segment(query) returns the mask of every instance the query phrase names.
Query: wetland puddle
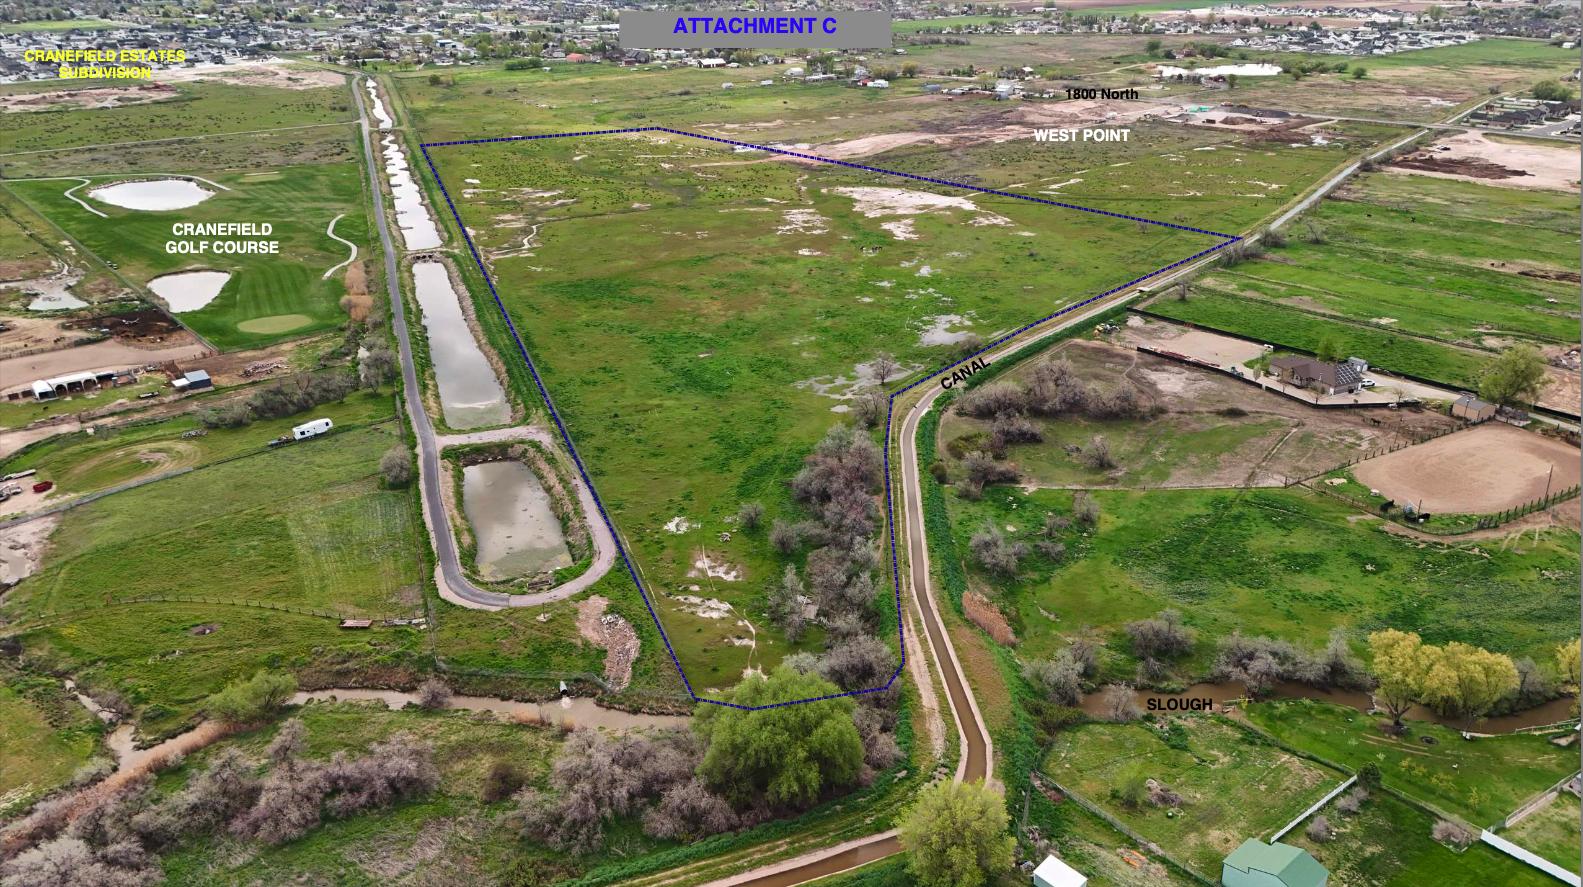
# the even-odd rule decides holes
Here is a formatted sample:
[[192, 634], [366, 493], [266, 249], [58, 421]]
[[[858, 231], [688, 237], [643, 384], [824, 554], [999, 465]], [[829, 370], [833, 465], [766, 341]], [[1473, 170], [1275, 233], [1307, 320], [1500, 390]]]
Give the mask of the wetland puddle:
[[463, 509], [476, 541], [475, 562], [480, 576], [491, 581], [510, 579], [571, 566], [572, 559], [565, 542], [560, 522], [551, 509], [549, 497], [531, 468], [518, 461], [493, 461], [463, 467]]
[[196, 270], [164, 275], [150, 280], [147, 285], [152, 292], [164, 299], [172, 313], [181, 313], [195, 311], [205, 307], [217, 297], [232, 275], [226, 271]]
[[460, 430], [503, 424], [511, 419], [511, 411], [493, 367], [485, 357], [466, 321], [446, 267], [438, 262], [418, 262], [413, 265], [413, 277], [446, 424]]
[[213, 196], [213, 192], [185, 179], [162, 179], [126, 182], [93, 189], [87, 192], [89, 197], [100, 202], [127, 209], [143, 211], [167, 211], [187, 208], [198, 204]]

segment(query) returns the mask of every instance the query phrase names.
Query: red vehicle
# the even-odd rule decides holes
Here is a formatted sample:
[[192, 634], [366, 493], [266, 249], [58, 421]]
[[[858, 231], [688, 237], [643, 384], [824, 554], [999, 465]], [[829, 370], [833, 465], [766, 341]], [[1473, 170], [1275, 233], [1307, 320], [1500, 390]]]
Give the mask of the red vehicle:
[[50, 481], [43, 481], [33, 485], [32, 490], [35, 493], [43, 493], [48, 491], [53, 488], [54, 484]]

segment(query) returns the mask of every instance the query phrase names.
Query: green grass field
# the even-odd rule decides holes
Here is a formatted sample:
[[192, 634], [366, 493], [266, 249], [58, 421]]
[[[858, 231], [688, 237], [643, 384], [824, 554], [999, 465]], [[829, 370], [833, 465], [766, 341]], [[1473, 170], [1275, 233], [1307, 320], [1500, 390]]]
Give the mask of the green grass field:
[[[1037, 555], [1028, 558], [1015, 581], [998, 581], [974, 567], [969, 577], [1002, 605], [1021, 641], [1021, 656], [1050, 656], [1077, 634], [1094, 633], [1111, 644], [1105, 670], [1117, 679], [1131, 680], [1135, 664], [1120, 626], [1167, 608], [1178, 608], [1201, 638], [1193, 654], [1181, 665], [1183, 679], [1206, 674], [1215, 639], [1237, 631], [1283, 637], [1310, 646], [1322, 644], [1331, 627], [1345, 627], [1360, 649], [1364, 633], [1388, 626], [1417, 631], [1435, 643], [1459, 640], [1518, 656], [1546, 657], [1551, 646], [1569, 637], [1578, 566], [1576, 533], [1556, 529], [1504, 550], [1483, 546], [1422, 543], [1388, 534], [1373, 520], [1354, 522], [1352, 507], [1311, 493], [1278, 490], [1098, 492], [1102, 523], [1091, 536], [1068, 530], [1064, 563], [1054, 564]], [[992, 487], [978, 503], [947, 499], [960, 547], [987, 522], [1003, 528], [1009, 537], [1033, 541], [1047, 512], [1069, 513], [1072, 493]]]
[[[174, 213], [125, 210], [92, 201], [108, 218], [94, 217], [62, 194], [73, 182], [47, 181], [11, 182], [8, 186], [101, 259], [117, 263], [123, 276], [142, 286], [161, 274], [190, 269], [222, 270], [233, 275], [216, 299], [201, 309], [181, 313], [180, 320], [214, 344], [226, 350], [254, 347], [334, 327], [346, 319], [337, 302], [345, 293], [340, 274], [324, 280], [322, 274], [348, 257], [348, 249], [325, 233], [332, 218], [345, 214], [336, 226], [337, 235], [368, 247], [368, 219], [362, 204], [365, 181], [357, 164], [342, 163], [285, 168], [272, 176], [214, 173], [211, 177], [232, 190], [220, 191], [194, 207]], [[279, 242], [279, 255], [186, 255], [169, 253], [166, 244], [173, 240], [216, 240], [173, 236], [172, 222], [220, 222], [227, 221], [267, 222], [274, 227], [270, 238]], [[284, 316], [297, 316], [290, 325], [259, 323]], [[209, 175], [208, 170], [186, 170]]]
[[1563, 277], [1575, 260], [1576, 235], [1571, 229], [1567, 195], [1562, 192], [1525, 191], [1419, 176], [1380, 173], [1361, 177], [1334, 199], [1324, 201], [1312, 222], [1325, 242], [1309, 243], [1303, 222], [1293, 228], [1290, 242], [1258, 259], [1214, 272], [1196, 283], [1189, 300], [1160, 299], [1149, 306], [1156, 313], [1311, 351], [1327, 336], [1381, 367], [1466, 387], [1474, 385], [1478, 370], [1496, 349], [1517, 340], [1552, 346], [1575, 339], [1578, 316], [1567, 282], [1540, 275]]
[[96, 749], [99, 732], [98, 723], [54, 679], [23, 676], [7, 670], [0, 686], [0, 816], [7, 815], [68, 780], [76, 769], [90, 759]]
[[[77, 433], [49, 438], [0, 463], [0, 475], [35, 468], [39, 479], [56, 482], [61, 494], [81, 494], [180, 468], [196, 467], [244, 454], [262, 451], [270, 440], [289, 433], [290, 428], [305, 421], [304, 415], [257, 421], [237, 429], [204, 429], [196, 416], [190, 413], [167, 419], [118, 427], [97, 426], [95, 434]], [[313, 417], [329, 417], [339, 428], [387, 420], [392, 414], [390, 394], [360, 391], [341, 401], [313, 409]], [[198, 436], [187, 438], [182, 435], [202, 432]], [[162, 377], [155, 384], [169, 385]]]
[[[335, 86], [295, 89], [200, 80], [176, 85], [173, 99], [87, 110], [72, 106], [66, 109], [0, 115], [0, 142], [8, 152], [60, 149], [105, 143], [246, 131], [350, 120], [355, 117], [355, 107], [347, 87]], [[4, 88], [6, 94], [83, 88], [71, 81], [60, 81], [41, 86], [31, 84]]]
[[70, 18], [66, 19], [0, 23], [0, 33], [29, 33], [74, 30], [100, 30], [126, 27], [128, 23], [96, 18]]
[[1513, 735], [1466, 740], [1455, 730], [1424, 722], [1408, 722], [1408, 732], [1400, 738], [1385, 735], [1376, 727], [1380, 720], [1341, 706], [1305, 700], [1257, 703], [1246, 707], [1248, 719], [1283, 743], [1353, 769], [1372, 762], [1379, 767], [1385, 785], [1486, 828], [1500, 822], [1522, 804], [1577, 769], [1576, 752], [1552, 745], [1545, 736]]
[[1514, 826], [1501, 832], [1501, 836], [1533, 852], [1574, 872], [1579, 870], [1579, 849], [1583, 842], [1579, 824], [1581, 811], [1576, 797], [1563, 792], [1548, 804], [1521, 820]]
[[[1086, 797], [1203, 875], [1213, 877], [1220, 869], [1221, 859], [1249, 836], [1268, 836], [1346, 778], [1342, 774], [1251, 739], [1242, 730], [1213, 718], [1192, 717], [1173, 720], [1180, 733], [1176, 748], [1167, 743], [1162, 729], [1139, 724], [1091, 724], [1061, 732], [1044, 758], [1041, 771], [1065, 787]], [[1111, 794], [1131, 780], [1157, 779], [1182, 796], [1183, 802], [1174, 816], [1146, 802], [1134, 810]]]
[[1449, 887], [1480, 887], [1497, 884], [1515, 887], [1541, 887], [1557, 883], [1548, 876], [1477, 842], [1463, 851], [1455, 851], [1433, 840], [1434, 817], [1384, 793], [1376, 792], [1355, 816], [1339, 813], [1334, 802], [1321, 811], [1334, 829], [1334, 837], [1323, 845], [1310, 840], [1301, 828], [1284, 837], [1283, 841], [1310, 851], [1331, 873], [1330, 883], [1379, 885], [1385, 887], [1433, 884]]

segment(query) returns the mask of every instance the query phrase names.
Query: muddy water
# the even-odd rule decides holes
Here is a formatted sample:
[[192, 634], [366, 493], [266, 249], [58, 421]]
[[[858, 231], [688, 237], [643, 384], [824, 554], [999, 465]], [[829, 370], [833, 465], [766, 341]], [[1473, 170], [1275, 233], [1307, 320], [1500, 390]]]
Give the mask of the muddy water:
[[87, 192], [89, 197], [104, 203], [127, 209], [146, 211], [166, 211], [186, 208], [196, 205], [213, 196], [213, 192], [185, 179], [163, 179], [127, 182], [94, 189]]
[[446, 425], [462, 430], [502, 424], [510, 420], [511, 412], [499, 380], [469, 328], [445, 266], [437, 262], [418, 262], [413, 265], [414, 281]]
[[172, 313], [181, 313], [199, 310], [216, 299], [232, 275], [226, 272], [207, 270], [197, 270], [164, 275], [150, 280], [147, 285], [149, 289], [166, 301]]
[[396, 212], [396, 218], [406, 249], [411, 250], [429, 249], [440, 245], [441, 240], [439, 232], [423, 201], [421, 192], [409, 168], [406, 158], [393, 134], [386, 134], [381, 141], [385, 167]]
[[[485, 711], [542, 723], [619, 731], [649, 728], [685, 727], [689, 722], [689, 717], [635, 714], [599, 707], [593, 699], [568, 697], [545, 703], [525, 702], [484, 697], [458, 695], [451, 698], [448, 708], [458, 710]], [[330, 689], [294, 694], [290, 703], [299, 705], [311, 701], [381, 701], [393, 710], [418, 702], [416, 693], [389, 690], [349, 689]]]
[[484, 579], [499, 580], [519, 577], [572, 565], [572, 559], [564, 539], [560, 522], [551, 509], [548, 495], [532, 470], [519, 461], [496, 461], [467, 466], [463, 470], [463, 508], [476, 542], [476, 567]]
[[378, 129], [387, 130], [393, 126], [393, 120], [388, 113], [375, 85], [372, 81], [367, 81], [365, 85], [372, 104], [372, 112], [378, 123]]
[[[1404, 717], [1410, 720], [1434, 722], [1454, 729], [1487, 734], [1511, 733], [1523, 728], [1544, 726], [1564, 721], [1571, 717], [1572, 698], [1562, 698], [1514, 714], [1490, 717], [1477, 721], [1447, 718], [1421, 706], [1413, 706]], [[1199, 683], [1178, 694], [1142, 690], [1135, 692], [1139, 705], [1147, 711], [1150, 699], [1158, 700], [1157, 704], [1162, 711], [1170, 700], [1197, 699], [1211, 699], [1217, 708], [1245, 696], [1245, 689], [1237, 683]], [[1367, 714], [1374, 705], [1371, 695], [1362, 691], [1323, 690], [1289, 682], [1282, 682], [1276, 686], [1270, 695], [1271, 699], [1308, 699], [1345, 706]], [[1089, 715], [1100, 717], [1104, 715], [1102, 692], [1084, 696], [1080, 707]]]

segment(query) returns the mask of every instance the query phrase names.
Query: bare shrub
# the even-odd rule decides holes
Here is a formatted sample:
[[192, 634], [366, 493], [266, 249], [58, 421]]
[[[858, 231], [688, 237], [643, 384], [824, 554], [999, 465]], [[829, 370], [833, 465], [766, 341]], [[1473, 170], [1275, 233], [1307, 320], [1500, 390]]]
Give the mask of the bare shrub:
[[783, 555], [790, 555], [796, 550], [799, 544], [798, 535], [793, 525], [778, 519], [774, 521], [769, 535], [769, 539], [773, 547]]
[[1011, 444], [1040, 442], [1044, 439], [1042, 429], [1023, 416], [1002, 415], [996, 417], [991, 425], [991, 449], [1000, 450]]
[[1100, 509], [1098, 502], [1086, 491], [1078, 491], [1074, 493], [1073, 506], [1073, 518], [1080, 524], [1090, 527], [1096, 527], [1099, 521]]
[[885, 684], [897, 667], [896, 657], [885, 644], [872, 636], [860, 635], [840, 642], [825, 653], [820, 662], [820, 674], [845, 691], [877, 687]]
[[133, 841], [121, 842], [96, 850], [78, 838], [62, 836], [23, 852], [0, 867], [0, 882], [7, 887], [139, 887], [160, 883], [165, 879], [158, 862]]
[[980, 419], [991, 419], [1001, 416], [1018, 415], [1026, 412], [1028, 405], [1028, 395], [1021, 387], [1009, 382], [996, 382], [969, 389], [955, 400], [955, 408], [959, 414]]
[[967, 483], [980, 489], [988, 484], [1015, 482], [1019, 475], [1014, 465], [996, 461], [990, 454], [979, 451], [975, 451], [967, 454], [963, 459], [963, 467], [966, 477]]
[[1096, 640], [1086, 637], [1078, 637], [1069, 643], [1068, 647], [1060, 654], [1063, 658], [1075, 664], [1083, 678], [1093, 678], [1097, 673], [1099, 668], [1102, 645]]
[[667, 789], [658, 803], [643, 815], [642, 826], [645, 834], [656, 839], [690, 841], [731, 830], [737, 826], [738, 817], [723, 798], [711, 792], [699, 781], [691, 779]]
[[866, 428], [875, 428], [884, 420], [887, 414], [888, 399], [880, 392], [870, 391], [856, 398], [853, 404], [853, 417]]
[[788, 564], [780, 581], [771, 588], [768, 601], [770, 617], [783, 631], [789, 641], [794, 642], [800, 638], [806, 623], [804, 601], [806, 589], [794, 565]]
[[860, 706], [854, 712], [854, 721], [864, 748], [864, 762], [871, 770], [878, 771], [886, 770], [900, 760], [902, 755], [893, 733], [895, 726], [895, 715], [893, 711], [871, 706]]
[[417, 692], [417, 701], [419, 706], [428, 710], [440, 710], [446, 708], [449, 704], [453, 694], [451, 688], [439, 677], [431, 676], [419, 685]]
[[755, 501], [743, 503], [739, 508], [737, 515], [737, 525], [744, 530], [754, 530], [760, 526], [765, 510], [763, 504]]
[[1017, 643], [1016, 637], [1004, 615], [995, 604], [975, 591], [964, 592], [963, 601], [964, 613], [969, 620], [982, 629], [994, 640], [998, 643], [1009, 646]]
[[894, 356], [887, 352], [880, 352], [872, 360], [869, 365], [871, 370], [879, 385], [883, 386], [900, 371], [900, 365]]
[[1134, 654], [1140, 658], [1159, 659], [1176, 659], [1192, 651], [1195, 633], [1181, 623], [1181, 614], [1173, 609], [1167, 609], [1153, 618], [1127, 623], [1123, 628], [1130, 638]]
[[387, 806], [395, 801], [428, 793], [439, 785], [440, 775], [434, 762], [432, 747], [403, 732], [374, 744], [366, 755], [351, 760], [339, 753], [327, 767], [327, 780], [333, 794], [327, 806], [334, 815], [343, 817], [372, 808]]
[[1314, 818], [1307, 827], [1306, 832], [1307, 837], [1316, 843], [1325, 843], [1331, 840], [1333, 836], [1333, 830], [1327, 818], [1323, 814]]
[[1351, 791], [1336, 802], [1338, 811], [1349, 816], [1358, 814], [1369, 797], [1369, 793], [1367, 789], [1361, 786], [1357, 786]]
[[1084, 465], [1093, 470], [1107, 470], [1115, 467], [1117, 463], [1112, 454], [1111, 449], [1105, 437], [1096, 435], [1091, 440], [1088, 446], [1083, 449], [1081, 459]]
[[1009, 541], [998, 528], [987, 523], [969, 539], [969, 547], [980, 566], [994, 574], [1005, 577], [1015, 575], [1021, 559], [1028, 553], [1028, 547], [1025, 543]]
[[1459, 824], [1446, 820], [1438, 820], [1432, 828], [1432, 836], [1435, 841], [1460, 849], [1464, 848], [1472, 844], [1477, 836], [1470, 830]]
[[1101, 709], [1104, 719], [1118, 724], [1137, 720], [1142, 714], [1142, 710], [1131, 687], [1125, 684], [1113, 684], [1103, 688], [1101, 700]]
[[1066, 552], [1066, 547], [1064, 543], [1053, 541], [1043, 540], [1035, 543], [1034, 548], [1042, 555], [1052, 561], [1058, 562], [1064, 559]]
[[1080, 702], [1082, 693], [1082, 677], [1080, 665], [1067, 658], [1062, 657], [1055, 659], [1033, 659], [1024, 664], [1022, 673], [1024, 678], [1049, 701], [1060, 705], [1073, 706]]
[[1154, 779], [1148, 779], [1147, 784], [1147, 800], [1151, 805], [1161, 808], [1179, 808], [1183, 800], [1181, 796], [1167, 785]]
[[237, 836], [251, 838], [270, 844], [281, 844], [302, 836], [319, 824], [324, 797], [331, 787], [322, 767], [315, 766], [292, 768], [277, 768], [265, 779], [258, 799], [251, 808], [231, 822], [230, 831]]
[[1284, 640], [1235, 633], [1221, 641], [1212, 673], [1219, 680], [1233, 680], [1243, 683], [1249, 694], [1256, 698], [1266, 693], [1279, 680], [1289, 680], [1315, 686], [1323, 685], [1326, 673], [1322, 662]]

